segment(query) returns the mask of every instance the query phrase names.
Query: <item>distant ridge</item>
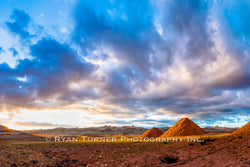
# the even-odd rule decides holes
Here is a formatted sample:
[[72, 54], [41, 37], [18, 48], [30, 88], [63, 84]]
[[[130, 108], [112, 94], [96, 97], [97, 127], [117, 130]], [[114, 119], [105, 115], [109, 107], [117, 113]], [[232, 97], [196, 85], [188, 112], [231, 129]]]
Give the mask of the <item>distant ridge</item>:
[[154, 127], [150, 129], [146, 131], [146, 132], [139, 136], [140, 137], [144, 138], [148, 137], [149, 138], [154, 137], [155, 138], [160, 136], [164, 133], [162, 131], [157, 128]]
[[164, 137], [183, 136], [200, 135], [202, 135], [208, 133], [206, 132], [191, 120], [187, 118], [183, 118], [180, 120], [174, 125], [169, 129], [162, 135], [161, 134], [162, 139]]
[[249, 122], [231, 134], [234, 135], [250, 135], [250, 120]]

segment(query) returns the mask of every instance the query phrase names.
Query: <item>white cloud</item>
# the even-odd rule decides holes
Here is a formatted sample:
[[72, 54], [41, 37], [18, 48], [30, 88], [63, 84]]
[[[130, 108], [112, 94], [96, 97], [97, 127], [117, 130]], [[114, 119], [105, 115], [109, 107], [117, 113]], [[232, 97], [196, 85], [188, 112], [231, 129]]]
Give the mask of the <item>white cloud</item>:
[[68, 29], [64, 28], [63, 28], [59, 31], [64, 34], [68, 34], [69, 33]]

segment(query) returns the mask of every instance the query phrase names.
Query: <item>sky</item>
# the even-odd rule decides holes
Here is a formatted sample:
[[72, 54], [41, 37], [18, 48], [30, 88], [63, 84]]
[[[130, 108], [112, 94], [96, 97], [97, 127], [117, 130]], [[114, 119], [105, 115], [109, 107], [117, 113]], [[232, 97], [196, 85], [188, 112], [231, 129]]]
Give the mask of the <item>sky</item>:
[[85, 127], [109, 125], [114, 126], [123, 126], [158, 127], [171, 126], [182, 117], [188, 117], [202, 127], [207, 126], [217, 126], [240, 127], [249, 121], [250, 109], [250, 15], [250, 2], [246, 0], [179, 0], [84, 0], [80, 1], [70, 0], [6, 0], [0, 2], [0, 124], [16, 129], [33, 129], [63, 127]]

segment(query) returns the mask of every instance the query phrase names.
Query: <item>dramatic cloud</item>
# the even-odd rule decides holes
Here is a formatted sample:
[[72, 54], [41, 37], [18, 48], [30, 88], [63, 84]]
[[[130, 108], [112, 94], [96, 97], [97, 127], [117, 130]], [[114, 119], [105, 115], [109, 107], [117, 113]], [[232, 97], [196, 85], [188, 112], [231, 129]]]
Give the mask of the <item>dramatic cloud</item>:
[[[87, 63], [84, 59], [79, 57], [76, 52], [71, 49], [68, 45], [59, 43], [55, 40], [51, 39], [42, 39], [35, 44], [30, 46], [31, 54], [33, 56], [32, 59], [28, 59], [20, 60], [18, 64], [15, 68], [11, 68], [6, 64], [1, 64], [1, 70], [0, 74], [4, 77], [1, 80], [1, 90], [0, 96], [2, 97], [2, 101], [9, 103], [10, 106], [29, 107], [39, 107], [39, 105], [37, 106], [37, 102], [49, 99], [55, 98], [59, 99], [67, 94], [71, 92], [69, 85], [72, 81], [76, 81], [86, 79], [91, 76], [91, 74], [95, 68], [93, 64]], [[77, 92], [78, 94], [82, 94], [82, 97], [88, 96], [95, 96], [87, 92], [92, 90], [81, 90], [81, 92]]]
[[[204, 125], [219, 123], [212, 120], [216, 117], [220, 118], [224, 125], [233, 125], [229, 122], [239, 123], [247, 120], [250, 113], [249, 93], [250, 77], [249, 65], [250, 61], [250, 33], [249, 29], [250, 5], [248, 1], [235, 2], [231, 1], [175, 0], [142, 0], [126, 1], [111, 0], [93, 1], [78, 1], [71, 10], [69, 21], [61, 19], [63, 14], [58, 17], [52, 14], [50, 19], [44, 22], [43, 18], [49, 14], [44, 14], [41, 20], [34, 20], [32, 12], [21, 9], [14, 9], [9, 20], [4, 22], [6, 27], [11, 33], [20, 36], [20, 47], [0, 48], [0, 53], [8, 50], [18, 63], [14, 68], [6, 62], [0, 63], [0, 109], [12, 112], [24, 109], [35, 110], [55, 109], [62, 110], [75, 110], [80, 111], [88, 115], [86, 119], [95, 123], [120, 124], [135, 124], [141, 126], [153, 125], [164, 126], [164, 123], [170, 125], [180, 117], [187, 116]], [[28, 54], [22, 59], [17, 58], [22, 48]], [[66, 26], [69, 22], [74, 23], [71, 30]], [[51, 27], [58, 30], [57, 34], [51, 31]], [[60, 18], [59, 22], [52, 21]], [[51, 25], [42, 23], [52, 22]], [[36, 29], [31, 32], [30, 27]], [[37, 34], [41, 29], [43, 33]]]

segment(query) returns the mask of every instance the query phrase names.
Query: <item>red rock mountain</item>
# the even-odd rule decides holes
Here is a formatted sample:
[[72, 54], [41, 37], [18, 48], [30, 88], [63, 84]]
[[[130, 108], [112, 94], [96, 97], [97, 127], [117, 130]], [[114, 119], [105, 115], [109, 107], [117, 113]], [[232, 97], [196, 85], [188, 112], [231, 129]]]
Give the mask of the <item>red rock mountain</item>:
[[248, 123], [234, 132], [231, 134], [236, 135], [250, 135], [250, 120]]
[[187, 118], [183, 118], [180, 120], [174, 125], [164, 133], [161, 137], [166, 137], [181, 136], [185, 136], [198, 135], [202, 135], [208, 133], [206, 132], [191, 120]]
[[148, 137], [149, 138], [154, 137], [155, 138], [160, 136], [164, 133], [162, 131], [157, 128], [154, 127], [150, 129], [146, 131], [146, 132], [139, 136], [140, 137], [144, 138]]
[[10, 132], [14, 130], [8, 128], [8, 127], [1, 125], [0, 126], [0, 132]]

